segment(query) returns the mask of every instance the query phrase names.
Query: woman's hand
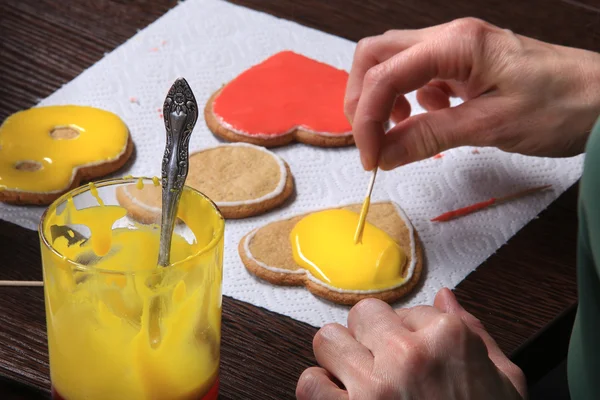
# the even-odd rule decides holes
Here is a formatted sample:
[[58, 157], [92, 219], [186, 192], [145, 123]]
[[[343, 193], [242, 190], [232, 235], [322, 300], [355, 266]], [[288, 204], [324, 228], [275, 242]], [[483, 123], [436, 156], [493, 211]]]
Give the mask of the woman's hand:
[[[543, 156], [571, 156], [582, 152], [590, 129], [600, 113], [600, 55], [592, 52], [548, 44], [512, 33], [476, 19], [466, 18], [426, 29], [390, 31], [382, 35], [361, 40], [356, 50], [346, 92], [345, 111], [353, 126], [354, 135], [365, 169], [370, 170], [377, 166], [388, 169], [429, 157], [449, 148], [465, 145], [494, 146], [506, 151]], [[404, 95], [416, 89], [418, 102], [430, 112], [410, 117], [410, 106]], [[449, 99], [452, 95], [464, 99], [464, 104], [450, 108]], [[390, 118], [398, 124], [384, 134], [384, 126]]]
[[296, 392], [298, 400], [348, 400], [419, 399], [438, 400], [522, 399], [526, 397], [526, 382], [523, 374], [502, 352], [477, 319], [463, 309], [449, 289], [442, 289], [436, 297], [433, 307], [424, 306], [394, 310], [386, 303], [373, 299], [363, 300], [352, 308], [348, 317], [348, 328], [335, 324], [326, 325], [316, 334], [313, 344], [316, 358], [322, 368], [315, 367], [305, 370], [299, 380]]

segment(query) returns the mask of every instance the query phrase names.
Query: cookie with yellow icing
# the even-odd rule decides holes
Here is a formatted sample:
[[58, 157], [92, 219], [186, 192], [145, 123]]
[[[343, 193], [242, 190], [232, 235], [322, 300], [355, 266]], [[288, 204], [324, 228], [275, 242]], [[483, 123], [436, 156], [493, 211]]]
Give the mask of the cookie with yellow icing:
[[[280, 206], [290, 197], [294, 189], [294, 182], [290, 168], [283, 159], [265, 148], [244, 143], [235, 143], [231, 144], [223, 144], [192, 153], [189, 158], [189, 168], [186, 184], [204, 194], [216, 204], [225, 218], [230, 219], [244, 218], [261, 214]], [[161, 211], [161, 187], [157, 186], [140, 190], [133, 184], [117, 189], [117, 198], [120, 204], [125, 207], [133, 218], [147, 223], [156, 221]]]
[[80, 185], [82, 181], [96, 179], [117, 171], [127, 162], [133, 151], [133, 143], [126, 125], [116, 114], [97, 108], [71, 105], [40, 107], [18, 112], [8, 117], [0, 127], [0, 201], [17, 204], [49, 204], [66, 192]]
[[392, 202], [372, 203], [367, 219], [362, 243], [355, 244], [353, 238], [361, 207], [359, 204], [317, 211], [270, 223], [247, 234], [239, 243], [238, 250], [243, 263], [249, 272], [264, 280], [277, 285], [288, 286], [304, 286], [315, 295], [339, 304], [352, 305], [365, 298], [376, 298], [391, 303], [410, 293], [418, 285], [424, 264], [421, 242], [409, 219], [400, 207]]

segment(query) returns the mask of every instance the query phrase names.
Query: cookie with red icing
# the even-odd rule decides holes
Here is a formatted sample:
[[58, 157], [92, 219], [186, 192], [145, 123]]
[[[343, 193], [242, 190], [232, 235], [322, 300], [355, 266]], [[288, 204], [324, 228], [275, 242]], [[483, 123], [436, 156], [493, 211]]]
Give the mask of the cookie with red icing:
[[214, 134], [229, 141], [250, 143], [267, 147], [279, 146], [295, 141], [322, 147], [338, 147], [350, 145], [354, 143], [350, 125], [344, 114], [343, 107], [345, 90], [348, 78], [348, 72], [290, 51], [283, 51], [272, 56], [260, 63], [243, 72], [211, 96], [206, 105], [204, 113], [207, 125]]

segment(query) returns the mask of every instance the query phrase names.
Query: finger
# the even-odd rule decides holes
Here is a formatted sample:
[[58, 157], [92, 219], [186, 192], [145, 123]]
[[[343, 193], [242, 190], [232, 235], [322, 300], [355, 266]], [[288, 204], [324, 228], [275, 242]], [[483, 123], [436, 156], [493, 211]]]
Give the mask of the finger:
[[433, 40], [417, 44], [399, 53], [368, 70], [363, 81], [363, 86], [353, 120], [353, 132], [355, 141], [361, 153], [364, 168], [370, 170], [374, 168], [378, 160], [381, 137], [384, 133], [382, 125], [389, 117], [391, 109], [396, 97], [420, 88], [433, 79], [455, 79], [463, 82], [469, 77], [473, 69], [474, 51], [475, 46], [470, 45], [471, 38], [460, 40]]
[[411, 106], [405, 96], [400, 96], [396, 98], [391, 114], [390, 118], [394, 123], [398, 123], [409, 117], [411, 113]]
[[499, 370], [505, 374], [522, 396], [525, 396], [527, 392], [527, 386], [525, 378], [521, 370], [506, 357], [496, 342], [485, 329], [482, 323], [478, 319], [468, 312], [459, 304], [454, 295], [448, 288], [443, 288], [437, 293], [433, 306], [443, 312], [459, 316], [464, 323], [476, 334], [482, 339], [487, 349], [489, 357]]
[[450, 102], [449, 97], [443, 90], [436, 86], [429, 84], [417, 90], [416, 96], [417, 100], [422, 107], [428, 111], [433, 111], [441, 109], [450, 107]]
[[421, 41], [426, 31], [424, 30], [397, 30], [388, 32], [382, 35], [366, 38], [359, 41], [355, 51], [352, 66], [350, 71], [345, 95], [344, 110], [349, 121], [352, 122], [356, 108], [362, 89], [364, 76], [369, 69], [378, 64], [388, 59], [399, 52]]
[[402, 325], [398, 316], [388, 304], [380, 300], [370, 298], [361, 301], [354, 306], [350, 311], [348, 317], [348, 329], [354, 338], [368, 349], [376, 356], [379, 353], [388, 351], [385, 340], [381, 339], [399, 333], [406, 333], [407, 331]]
[[345, 327], [339, 324], [327, 324], [318, 331], [313, 340], [313, 350], [318, 363], [336, 377], [347, 387], [350, 383], [358, 381], [361, 376], [372, 367], [373, 360], [373, 356], [368, 349], [356, 340]]
[[[507, 121], [506, 115], [510, 114], [511, 105], [507, 104], [508, 100], [497, 97], [478, 97], [452, 108], [446, 108], [413, 116], [394, 126], [381, 140], [381, 147], [379, 161], [379, 167], [384, 170], [389, 170], [416, 161], [431, 157], [447, 149], [466, 145], [481, 146], [492, 146], [497, 144], [493, 142], [498, 136], [493, 133], [502, 130]], [[355, 138], [358, 144], [360, 139], [355, 132]]]
[[458, 86], [456, 82], [452, 81], [432, 80], [427, 84], [429, 85], [439, 89], [443, 92], [449, 97], [458, 97]]
[[362, 90], [365, 75], [369, 69], [387, 60], [396, 54], [427, 39], [436, 35], [453, 22], [449, 22], [435, 26], [416, 30], [391, 30], [382, 35], [362, 39], [358, 44], [354, 54], [353, 62], [348, 81], [345, 99], [345, 112], [348, 120], [352, 123], [356, 109]]
[[423, 329], [431, 324], [431, 323], [436, 321], [437, 317], [441, 314], [440, 310], [430, 306], [417, 306], [413, 307], [395, 310], [397, 315], [398, 315], [403, 326], [413, 332]]
[[346, 391], [339, 388], [333, 381], [334, 377], [325, 370], [325, 369], [317, 367], [312, 367], [305, 370], [300, 377], [297, 384], [296, 393], [296, 398], [300, 400], [343, 400], [348, 399], [348, 395]]

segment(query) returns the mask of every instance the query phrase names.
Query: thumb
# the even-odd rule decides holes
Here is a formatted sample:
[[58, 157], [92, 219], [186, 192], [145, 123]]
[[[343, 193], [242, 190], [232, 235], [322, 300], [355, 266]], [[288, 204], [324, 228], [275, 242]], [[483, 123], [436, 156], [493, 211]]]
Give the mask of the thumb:
[[334, 381], [335, 380], [334, 376], [324, 369], [319, 367], [312, 367], [305, 370], [300, 377], [297, 384], [296, 393], [297, 400], [348, 400], [348, 393], [340, 388]]
[[476, 334], [482, 339], [488, 351], [488, 355], [490, 359], [496, 366], [511, 382], [524, 399], [527, 395], [527, 386], [525, 377], [522, 371], [506, 357], [496, 342], [485, 329], [481, 321], [465, 310], [458, 302], [452, 291], [446, 288], [442, 288], [437, 294], [434, 303], [434, 307], [445, 313], [456, 315]]
[[456, 147], [468, 145], [477, 146], [493, 146], [490, 133], [501, 128], [508, 119], [503, 117], [508, 111], [506, 100], [498, 97], [477, 97], [455, 107], [442, 109], [416, 115], [404, 120], [395, 126], [384, 136], [379, 153], [379, 167], [384, 170], [394, 169], [399, 166], [431, 157], [443, 151]]

